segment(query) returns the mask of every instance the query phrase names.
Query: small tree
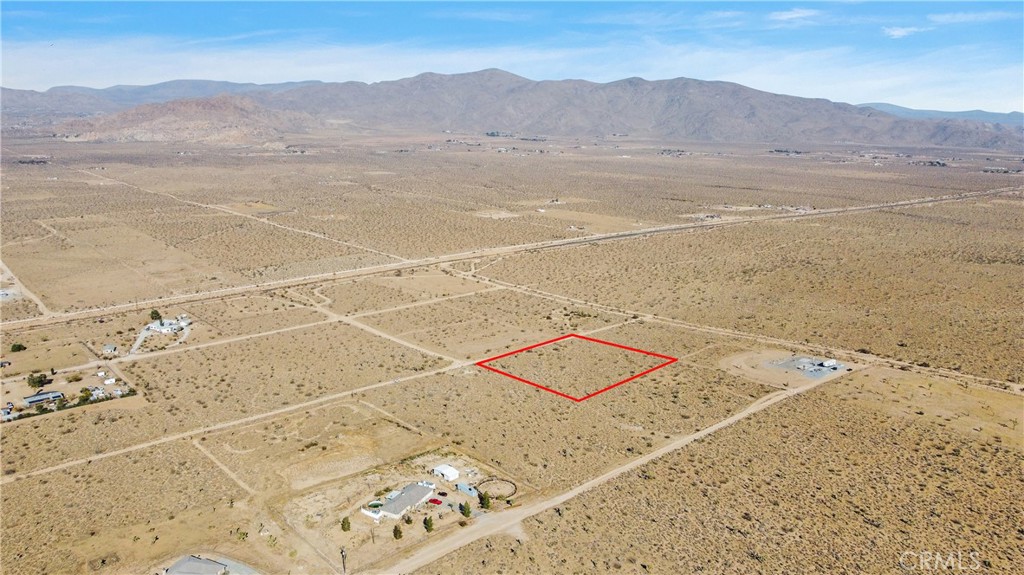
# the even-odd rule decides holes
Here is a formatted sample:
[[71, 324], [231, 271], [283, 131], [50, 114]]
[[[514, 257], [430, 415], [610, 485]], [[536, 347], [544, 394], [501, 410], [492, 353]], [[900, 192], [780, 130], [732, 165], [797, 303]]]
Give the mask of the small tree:
[[341, 531], [346, 532], [350, 531], [351, 527], [350, 520], [348, 516], [345, 516], [341, 521]]
[[27, 379], [28, 384], [31, 388], [36, 389], [43, 387], [49, 381], [46, 375], [42, 373], [35, 374], [30, 374]]
[[409, 515], [405, 515], [402, 520], [406, 523], [404, 524], [411, 525], [413, 522], [413, 518]]
[[423, 521], [424, 528], [427, 533], [432, 532], [434, 528], [433, 521], [432, 517], [426, 516]]
[[460, 510], [461, 514], [465, 517], [470, 517], [472, 512], [471, 510], [471, 506], [468, 502], [460, 504]]
[[403, 535], [401, 527], [397, 524], [396, 524], [393, 529], [393, 536], [395, 540], [399, 540], [401, 539]]
[[26, 350], [27, 348], [26, 346], [20, 343], [15, 343], [11, 345], [10, 351], [13, 352], [18, 352]]
[[150, 317], [152, 321], [162, 321], [162, 316], [161, 314], [158, 310], [154, 309], [150, 312]]
[[481, 508], [487, 510], [491, 508], [491, 498], [488, 492], [484, 491], [479, 494], [479, 499]]

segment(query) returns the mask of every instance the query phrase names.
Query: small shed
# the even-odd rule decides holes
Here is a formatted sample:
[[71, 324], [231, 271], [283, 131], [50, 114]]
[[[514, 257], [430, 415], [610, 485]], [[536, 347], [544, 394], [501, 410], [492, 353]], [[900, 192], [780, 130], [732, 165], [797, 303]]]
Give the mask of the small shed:
[[108, 344], [103, 346], [102, 353], [108, 355], [115, 354], [117, 351], [117, 346], [112, 344]]
[[441, 464], [432, 470], [433, 474], [442, 478], [447, 481], [452, 482], [456, 481], [459, 477], [459, 471], [449, 464]]
[[457, 483], [456, 488], [457, 490], [473, 497], [478, 497], [478, 491], [473, 487], [465, 483]]

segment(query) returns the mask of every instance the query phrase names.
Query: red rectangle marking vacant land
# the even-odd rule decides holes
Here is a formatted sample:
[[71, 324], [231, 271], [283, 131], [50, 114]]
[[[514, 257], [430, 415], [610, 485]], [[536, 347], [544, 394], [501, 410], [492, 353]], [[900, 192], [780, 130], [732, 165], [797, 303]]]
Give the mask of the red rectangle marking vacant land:
[[[477, 366], [529, 385], [577, 402], [581, 402], [629, 382], [676, 362], [677, 358], [598, 339], [576, 334], [570, 334], [542, 342], [477, 362]], [[568, 340], [578, 340], [589, 343], [613, 348], [643, 355], [649, 357], [664, 360], [656, 365], [606, 386], [593, 392], [579, 396], [575, 396], [565, 392], [512, 373], [489, 364], [546, 346], [550, 346]]]

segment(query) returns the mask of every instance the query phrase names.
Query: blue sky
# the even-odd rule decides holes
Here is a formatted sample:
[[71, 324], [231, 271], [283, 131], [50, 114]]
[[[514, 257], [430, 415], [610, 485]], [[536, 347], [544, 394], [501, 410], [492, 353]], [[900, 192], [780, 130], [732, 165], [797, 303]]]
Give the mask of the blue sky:
[[652, 80], [680, 77], [730, 81], [772, 92], [855, 103], [882, 101], [910, 107], [953, 110], [978, 109], [1002, 112], [1024, 109], [1024, 9], [1021, 2], [638, 2], [526, 2], [303, 3], [245, 2], [4, 2], [0, 5], [3, 69], [0, 84], [6, 87], [42, 90], [59, 85], [103, 87], [119, 84], [149, 84], [173, 79], [196, 78], [261, 83], [306, 80], [375, 82], [412, 76], [422, 72], [458, 73], [497, 67], [535, 80], [576, 78], [602, 82], [637, 76]]

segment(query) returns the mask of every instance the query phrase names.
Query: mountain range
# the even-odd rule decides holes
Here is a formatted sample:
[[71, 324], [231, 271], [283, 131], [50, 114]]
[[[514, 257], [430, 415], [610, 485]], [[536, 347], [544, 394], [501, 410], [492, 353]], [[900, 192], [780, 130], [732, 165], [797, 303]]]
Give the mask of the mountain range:
[[1024, 149], [1024, 127], [1010, 115], [1007, 123], [955, 118], [907, 118], [904, 109], [888, 109], [882, 104], [861, 106], [768, 93], [732, 83], [681, 78], [655, 81], [631, 78], [603, 84], [580, 80], [534, 81], [498, 69], [451, 75], [425, 73], [411, 78], [369, 84], [358, 82], [302, 82], [260, 85], [183, 79], [150, 86], [117, 86], [105, 89], [58, 87], [42, 92], [2, 89], [3, 132], [54, 132], [81, 141], [171, 141], [260, 142], [281, 136], [330, 128], [350, 133], [380, 133], [403, 131], [472, 133], [499, 132], [528, 136], [588, 137], [621, 134], [662, 140], [769, 143], [776, 144], [833, 143], [915, 146], [939, 146], [1018, 150]]
[[945, 111], [908, 108], [886, 103], [867, 103], [857, 105], [861, 107], [869, 107], [898, 117], [914, 119], [960, 119], [991, 123], [999, 123], [1012, 126], [1024, 124], [1024, 112], [997, 113], [980, 110], [958, 111]]

